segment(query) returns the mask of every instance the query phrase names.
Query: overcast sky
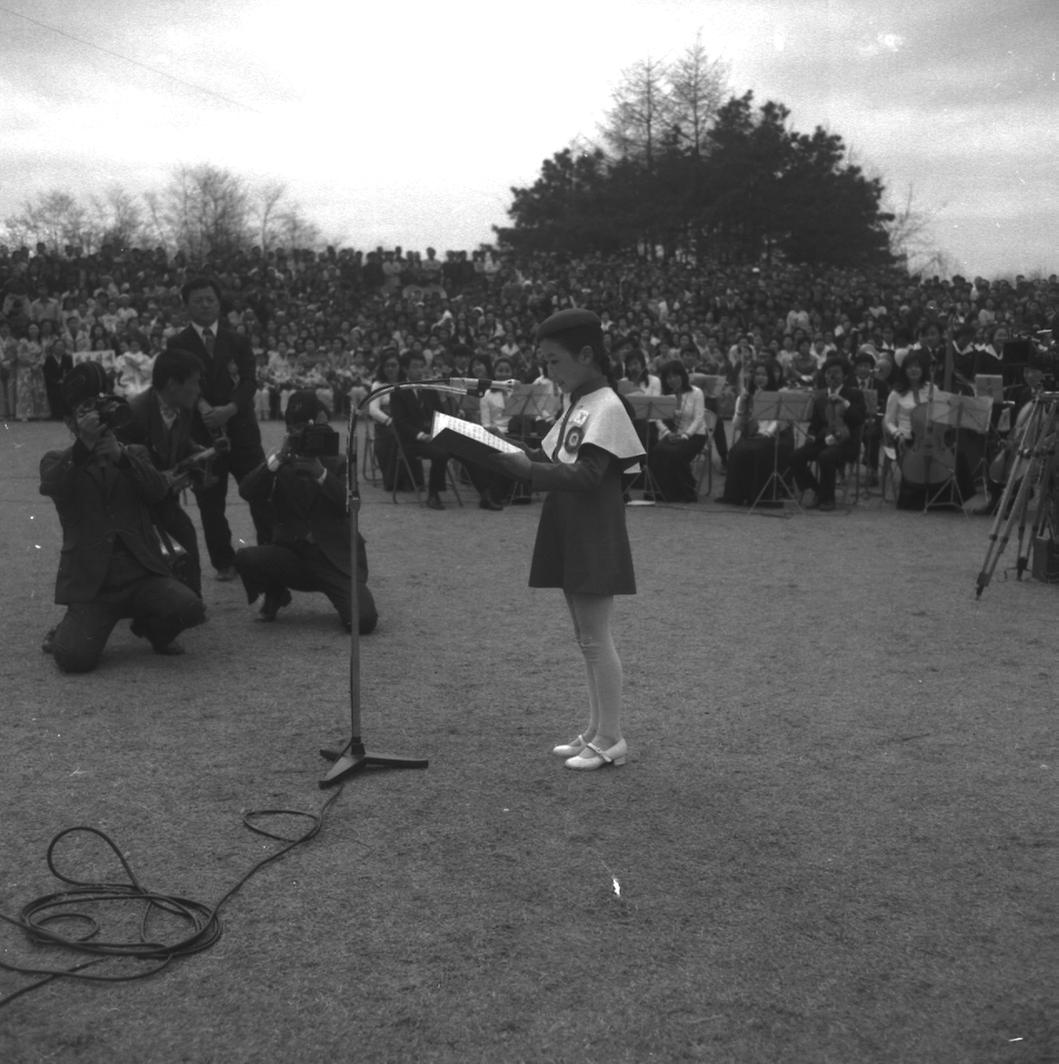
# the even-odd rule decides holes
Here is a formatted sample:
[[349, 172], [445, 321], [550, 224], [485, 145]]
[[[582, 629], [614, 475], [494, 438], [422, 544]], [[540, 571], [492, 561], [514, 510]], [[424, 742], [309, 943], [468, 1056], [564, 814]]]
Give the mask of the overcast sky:
[[621, 71], [641, 59], [674, 60], [701, 30], [708, 54], [730, 64], [729, 91], [785, 103], [799, 132], [821, 125], [842, 137], [857, 163], [882, 178], [896, 204], [911, 192], [916, 209], [930, 216], [934, 243], [961, 272], [990, 275], [1058, 271], [1059, 202], [1056, 50], [1059, 4], [1054, 0], [759, 0], [725, 3], [684, 0], [543, 0], [519, 5], [483, 0], [408, 0], [347, 3], [342, 0], [0, 0], [0, 219], [40, 192], [60, 187], [82, 197], [118, 181], [134, 191], [163, 188], [175, 165], [210, 162], [255, 180], [279, 179], [327, 238], [349, 245], [471, 248], [492, 238], [492, 224], [505, 225], [510, 186], [532, 184], [543, 161], [577, 137], [596, 139]]

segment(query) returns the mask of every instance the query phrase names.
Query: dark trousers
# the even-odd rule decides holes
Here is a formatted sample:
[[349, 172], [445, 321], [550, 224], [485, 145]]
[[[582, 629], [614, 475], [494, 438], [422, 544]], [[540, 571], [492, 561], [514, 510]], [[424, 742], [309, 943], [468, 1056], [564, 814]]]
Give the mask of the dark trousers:
[[[856, 455], [849, 441], [828, 445], [822, 441], [811, 440], [795, 450], [791, 458], [791, 471], [800, 490], [814, 490], [820, 502], [834, 502], [835, 486], [838, 467], [849, 461], [855, 460]], [[814, 461], [818, 463], [819, 471], [819, 479], [810, 471], [809, 464]]]
[[156, 649], [164, 648], [183, 630], [201, 623], [204, 618], [204, 609], [201, 599], [184, 584], [173, 578], [151, 575], [136, 579], [120, 587], [105, 589], [93, 602], [70, 604], [52, 639], [52, 654], [59, 668], [64, 672], [79, 673], [91, 671], [98, 663], [113, 627], [121, 618], [132, 618], [140, 634], [145, 635]]
[[[243, 548], [237, 552], [234, 564], [242, 579], [250, 603], [262, 593], [277, 596], [287, 589], [305, 592], [321, 592], [328, 598], [347, 627], [351, 624], [351, 579], [329, 561], [316, 543], [298, 542]], [[378, 617], [374, 599], [366, 583], [360, 581], [357, 588], [358, 604], [358, 631], [365, 635], [375, 629]]]
[[[415, 440], [404, 440], [403, 444], [405, 452], [409, 459], [415, 458], [426, 460], [430, 463], [427, 488], [429, 495], [439, 494], [446, 489], [447, 464], [451, 456], [448, 452], [431, 442]], [[472, 463], [463, 463], [470, 480], [479, 495], [491, 498], [495, 501], [502, 500], [510, 489], [509, 481], [501, 475], [491, 473]]]
[[[214, 458], [212, 471], [217, 479], [210, 486], [195, 490], [207, 552], [214, 568], [219, 570], [233, 566], [235, 555], [230, 526], [225, 515], [229, 473], [239, 483], [251, 471], [264, 461], [265, 457], [255, 425], [255, 434], [241, 440], [233, 438], [231, 450]], [[269, 501], [259, 500], [249, 504], [258, 544], [270, 543], [274, 522], [273, 507]]]
[[652, 447], [648, 460], [648, 465], [656, 486], [665, 501], [696, 501], [695, 480], [691, 470], [691, 461], [705, 446], [706, 436], [702, 434], [683, 439], [673, 436], [666, 437]]

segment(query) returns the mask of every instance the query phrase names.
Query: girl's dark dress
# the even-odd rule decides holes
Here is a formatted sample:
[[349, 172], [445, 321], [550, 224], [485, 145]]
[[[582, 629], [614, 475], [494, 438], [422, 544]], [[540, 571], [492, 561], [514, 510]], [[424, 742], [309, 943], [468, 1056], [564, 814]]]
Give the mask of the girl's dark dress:
[[545, 450], [531, 453], [534, 463], [531, 480], [533, 488], [550, 492], [544, 501], [532, 558], [529, 584], [533, 587], [560, 587], [565, 593], [603, 595], [634, 594], [636, 590], [631, 552], [626, 526], [621, 477], [623, 470], [643, 454], [643, 448], [621, 401], [607, 385], [589, 391], [572, 393], [567, 411], [544, 442]]

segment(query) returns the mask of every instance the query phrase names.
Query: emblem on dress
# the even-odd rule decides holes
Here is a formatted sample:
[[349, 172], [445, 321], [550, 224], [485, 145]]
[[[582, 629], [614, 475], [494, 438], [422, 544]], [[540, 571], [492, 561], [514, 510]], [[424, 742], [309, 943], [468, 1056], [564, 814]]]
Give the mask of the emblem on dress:
[[575, 453], [580, 446], [585, 434], [585, 427], [590, 413], [584, 409], [579, 409], [571, 418], [563, 445], [565, 450], [570, 453]]

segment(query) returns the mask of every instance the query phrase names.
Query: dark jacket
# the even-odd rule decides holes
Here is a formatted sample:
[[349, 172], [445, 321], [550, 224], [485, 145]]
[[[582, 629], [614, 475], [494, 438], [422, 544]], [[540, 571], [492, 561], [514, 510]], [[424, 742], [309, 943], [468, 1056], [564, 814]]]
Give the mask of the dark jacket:
[[[235, 444], [245, 438], [261, 439], [254, 413], [254, 397], [256, 390], [256, 362], [248, 339], [226, 328], [215, 326], [216, 335], [213, 356], [209, 355], [198, 333], [192, 325], [168, 339], [167, 348], [189, 351], [200, 357], [204, 368], [201, 378], [201, 395], [211, 406], [221, 406], [233, 402], [238, 410], [227, 423], [226, 432]], [[203, 425], [199, 427], [195, 436], [204, 442], [210, 441]]]
[[40, 493], [53, 499], [62, 526], [63, 540], [54, 601], [61, 604], [92, 602], [102, 588], [118, 541], [148, 571], [165, 577], [171, 573], [160, 551], [149, 508], [163, 500], [168, 490], [166, 478], [153, 466], [146, 448], [136, 445], [126, 447], [120, 459], [94, 459], [80, 440], [67, 450], [46, 452], [40, 466]]
[[125, 441], [144, 445], [148, 450], [157, 469], [170, 470], [179, 462], [198, 449], [199, 445], [192, 439], [193, 425], [193, 415], [180, 410], [171, 426], [166, 426], [158, 396], [153, 387], [130, 398], [128, 404], [132, 422], [127, 431], [122, 434]]
[[[316, 543], [331, 564], [345, 575], [350, 575], [350, 523], [346, 508], [346, 457], [321, 457], [326, 473], [322, 485], [297, 459], [286, 462], [273, 474], [265, 462], [250, 472], [240, 484], [240, 495], [247, 501], [272, 501], [276, 515], [272, 543], [279, 546], [307, 541]], [[358, 580], [367, 581], [366, 553], [362, 538], [358, 544]]]
[[[843, 383], [838, 395], [850, 403], [841, 418], [846, 431], [844, 442], [849, 443], [856, 439], [857, 432], [865, 420], [865, 401], [860, 389]], [[823, 443], [830, 430], [828, 412], [829, 396], [825, 389], [814, 396], [808, 428], [808, 434], [818, 443]], [[839, 436], [844, 436], [840, 430]]]

